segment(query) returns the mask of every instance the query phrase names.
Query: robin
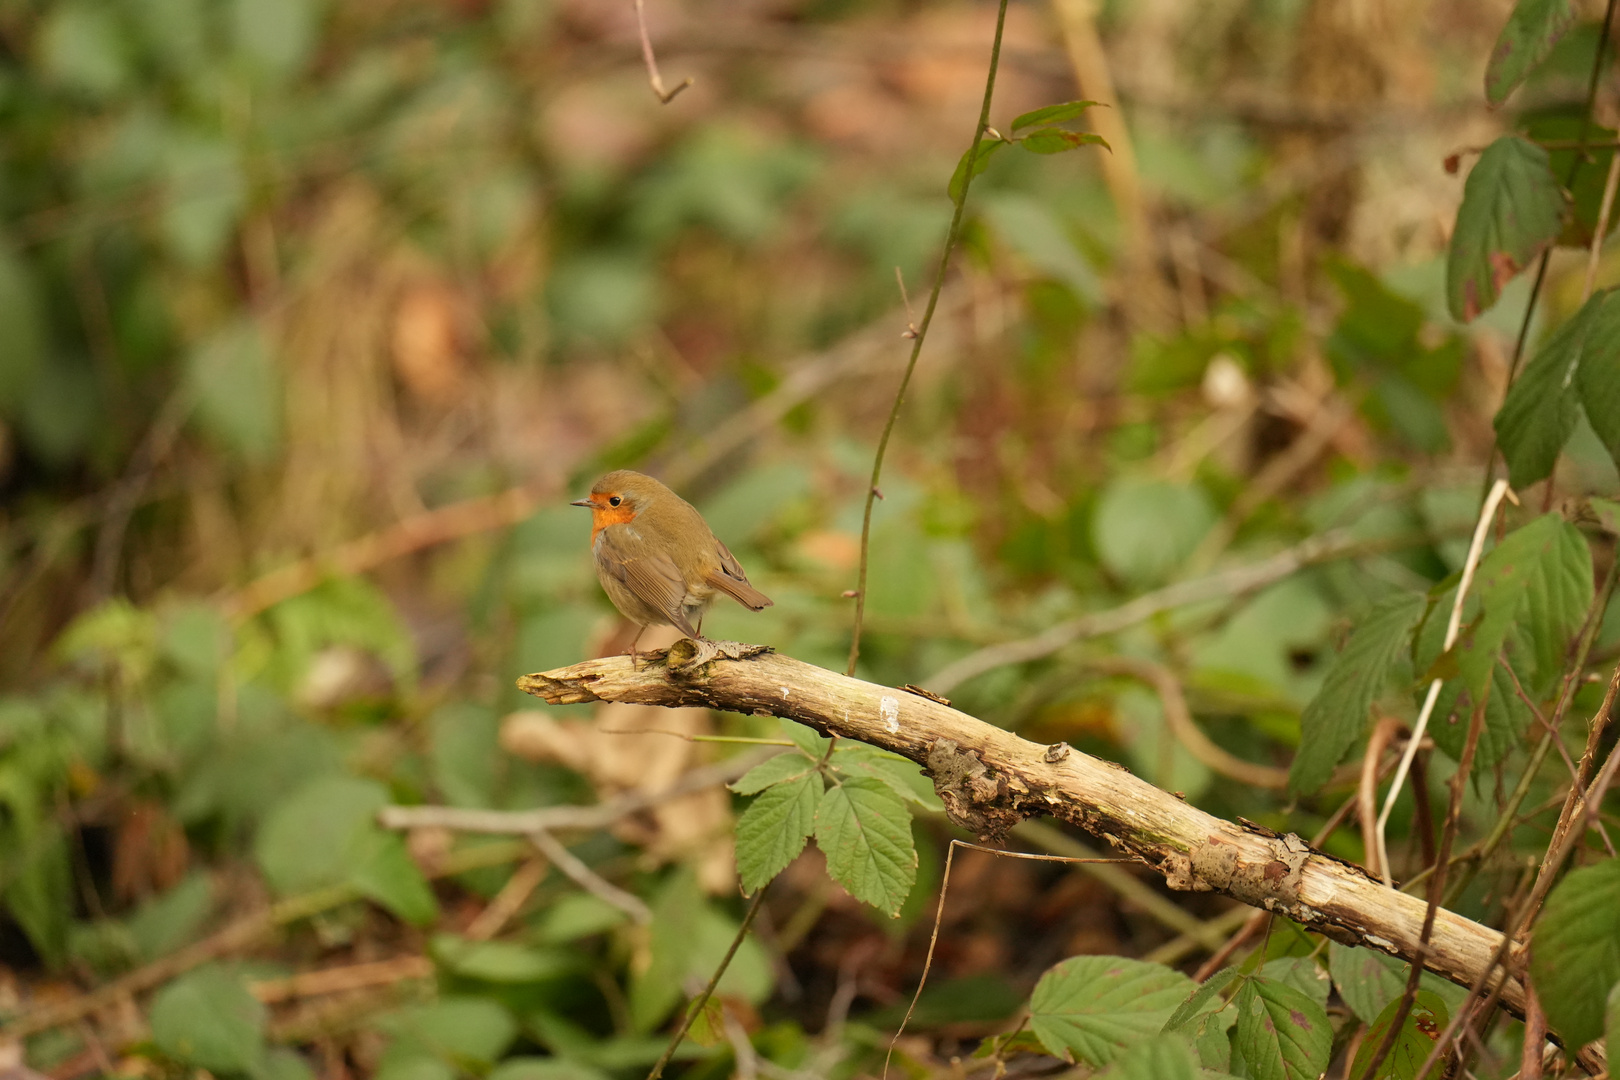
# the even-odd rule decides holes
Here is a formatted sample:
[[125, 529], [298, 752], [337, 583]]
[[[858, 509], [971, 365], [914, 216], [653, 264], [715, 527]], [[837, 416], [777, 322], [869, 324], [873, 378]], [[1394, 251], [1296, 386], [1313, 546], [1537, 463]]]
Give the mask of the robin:
[[589, 497], [571, 503], [592, 510], [592, 548], [599, 581], [617, 610], [639, 628], [629, 650], [634, 661], [636, 643], [648, 625], [669, 625], [700, 641], [702, 616], [717, 592], [723, 592], [755, 612], [774, 603], [750, 584], [738, 560], [714, 534], [699, 512], [660, 481], [635, 471], [619, 470], [606, 474], [593, 485]]

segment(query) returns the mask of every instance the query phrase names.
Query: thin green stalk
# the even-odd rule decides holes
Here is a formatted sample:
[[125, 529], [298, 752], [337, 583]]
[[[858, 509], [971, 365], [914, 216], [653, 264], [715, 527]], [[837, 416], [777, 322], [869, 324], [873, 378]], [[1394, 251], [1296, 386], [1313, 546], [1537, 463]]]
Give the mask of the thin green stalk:
[[1008, 2], [1000, 0], [989, 67], [981, 107], [968, 153], [967, 168], [960, 196], [956, 202], [932, 288], [920, 323], [915, 327], [911, 352], [876, 451], [870, 482], [865, 496], [853, 633], [846, 674], [853, 677], [859, 655], [867, 589], [870, 533], [873, 509], [888, 444], [940, 297], [952, 253], [958, 240], [968, 193], [973, 180], [982, 137], [987, 127], [1001, 49]]
[[698, 1015], [702, 1013], [747, 934], [761, 906], [767, 884], [756, 892], [744, 917], [741, 925], [731, 944], [704, 990], [688, 1009], [685, 1017], [667, 1047], [648, 1075], [647, 1080], [659, 1080], [665, 1067], [670, 1061]]

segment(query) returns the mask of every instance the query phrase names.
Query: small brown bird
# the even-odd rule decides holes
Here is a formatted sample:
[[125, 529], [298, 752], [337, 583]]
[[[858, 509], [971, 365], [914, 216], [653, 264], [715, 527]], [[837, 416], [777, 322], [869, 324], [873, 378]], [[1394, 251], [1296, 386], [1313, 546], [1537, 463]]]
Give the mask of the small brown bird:
[[648, 625], [669, 625], [700, 641], [702, 616], [718, 590], [754, 611], [774, 603], [750, 584], [739, 562], [713, 532], [698, 511], [657, 479], [628, 469], [607, 473], [594, 484], [589, 497], [572, 503], [592, 510], [592, 547], [599, 581], [616, 608], [639, 629], [629, 649], [634, 660], [636, 643]]

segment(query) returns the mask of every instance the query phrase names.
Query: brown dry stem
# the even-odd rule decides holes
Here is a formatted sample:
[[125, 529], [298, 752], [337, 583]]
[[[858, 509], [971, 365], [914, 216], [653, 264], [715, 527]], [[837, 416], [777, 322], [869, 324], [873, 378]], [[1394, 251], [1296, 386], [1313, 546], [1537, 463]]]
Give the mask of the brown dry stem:
[[[1425, 902], [1383, 886], [1361, 868], [1316, 851], [1298, 836], [1277, 834], [1252, 823], [1227, 821], [1201, 811], [1114, 765], [1073, 750], [1062, 755], [927, 698], [844, 676], [778, 654], [765, 653], [742, 659], [694, 664], [691, 643], [682, 641], [666, 653], [646, 655], [637, 669], [624, 657], [602, 658], [518, 679], [520, 688], [553, 704], [612, 701], [671, 707], [703, 707], [793, 719], [821, 731], [894, 751], [925, 767], [954, 822], [992, 843], [1028, 817], [1050, 816], [1083, 828], [1159, 872], [1174, 890], [1219, 892], [1288, 918], [1345, 944], [1369, 947], [1409, 960], [1419, 957], [1427, 969], [1465, 986], [1484, 973], [1502, 937], [1498, 932], [1443, 909], [1437, 912], [1430, 943], [1422, 947]], [[1524, 987], [1510, 976], [1501, 999], [1516, 1012], [1524, 1007]], [[1519, 970], [1522, 957], [1515, 955], [1507, 969]]]

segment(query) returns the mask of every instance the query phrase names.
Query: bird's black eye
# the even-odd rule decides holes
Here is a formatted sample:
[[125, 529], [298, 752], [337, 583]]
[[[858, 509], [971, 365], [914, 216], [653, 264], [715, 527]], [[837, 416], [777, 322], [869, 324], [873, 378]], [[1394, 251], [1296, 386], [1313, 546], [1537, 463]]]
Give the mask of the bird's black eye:
[[623, 501], [621, 497], [617, 495], [614, 495], [608, 500], [610, 505], [616, 507], [620, 505]]

